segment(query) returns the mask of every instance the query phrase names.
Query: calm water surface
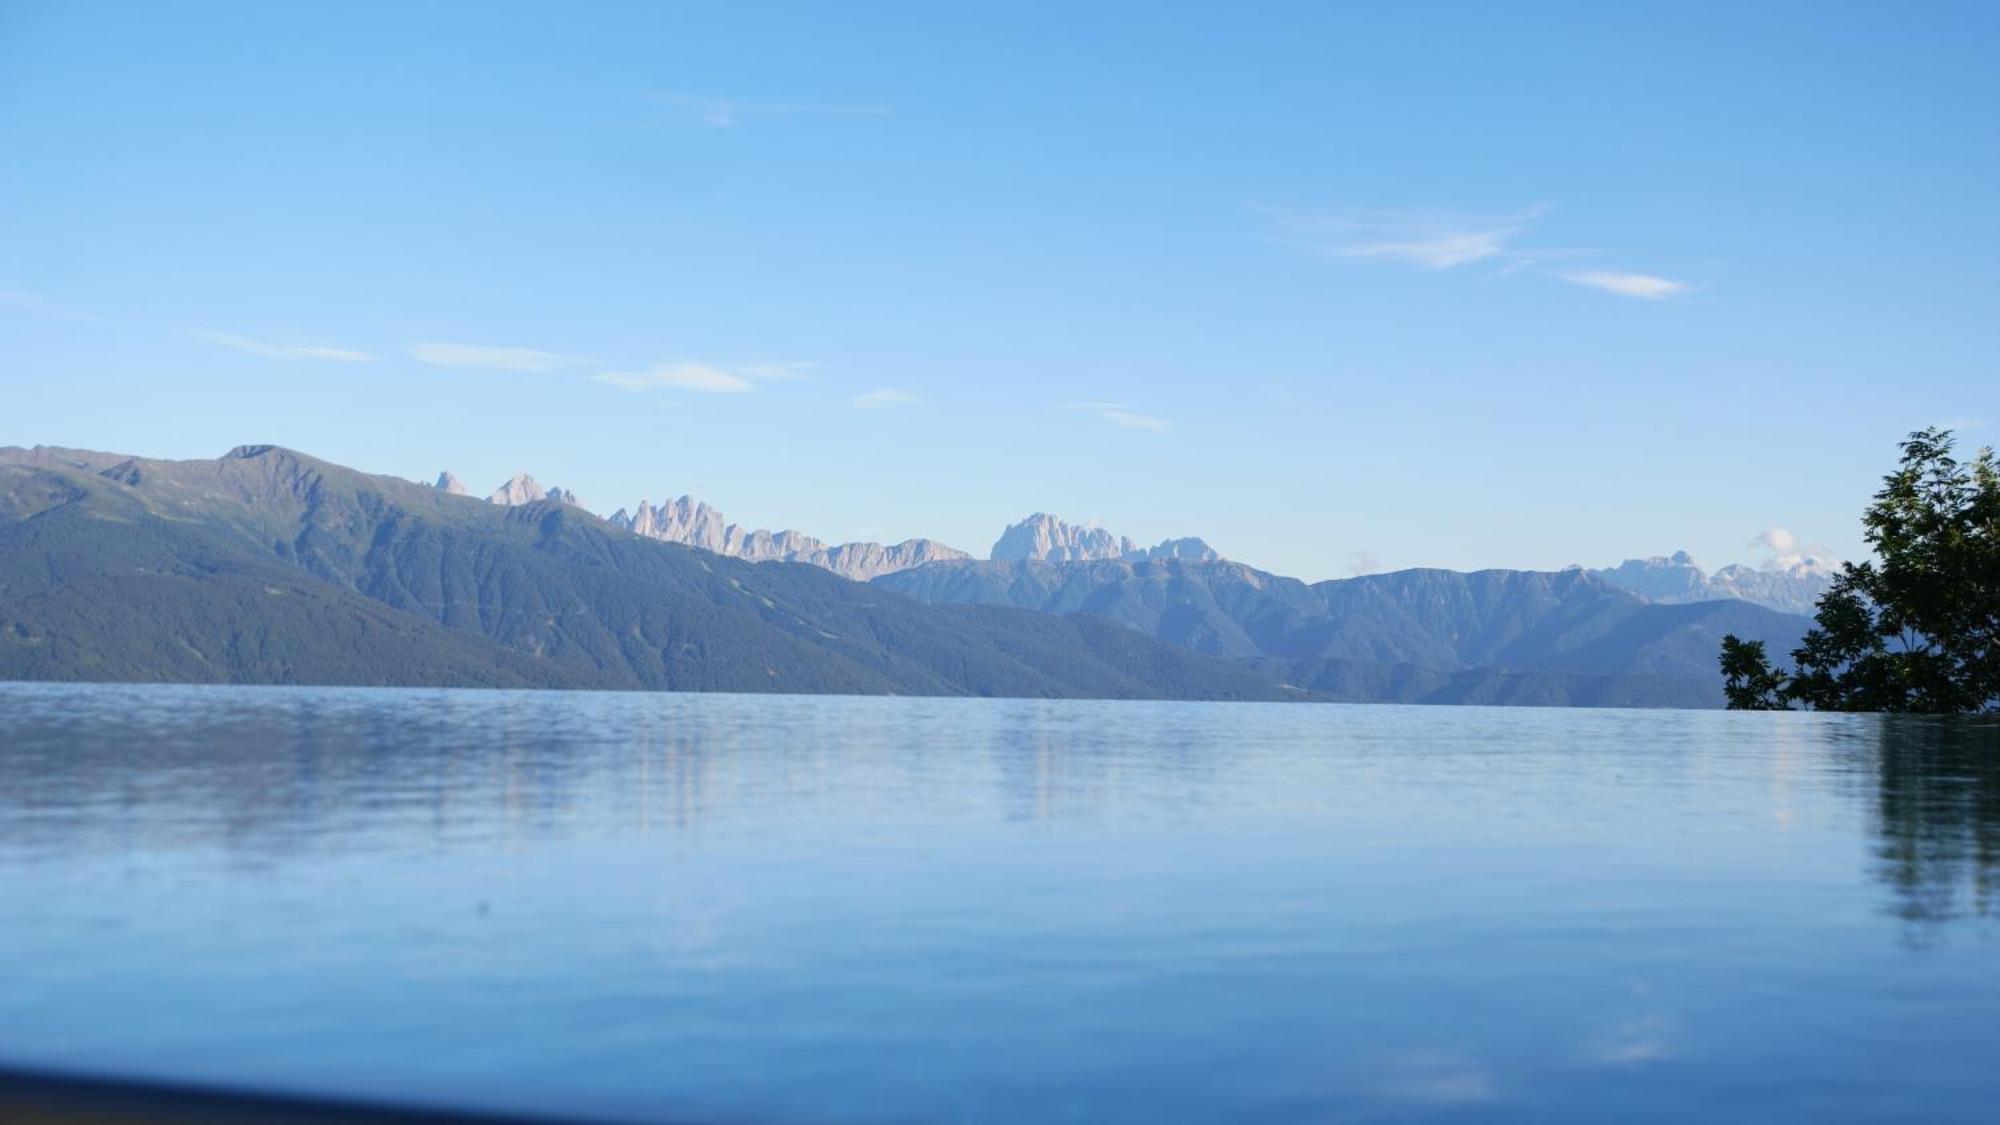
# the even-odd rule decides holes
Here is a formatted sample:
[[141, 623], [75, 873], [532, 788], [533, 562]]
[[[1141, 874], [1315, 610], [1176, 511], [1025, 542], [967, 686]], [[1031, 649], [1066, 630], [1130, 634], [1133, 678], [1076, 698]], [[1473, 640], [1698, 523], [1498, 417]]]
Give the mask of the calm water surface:
[[1801, 715], [1257, 705], [0, 685], [0, 1063], [602, 1118], [802, 1121], [1071, 1120], [1992, 1121], [2000, 1100], [2000, 927], [1991, 913], [2000, 857], [2000, 734], [1971, 724]]

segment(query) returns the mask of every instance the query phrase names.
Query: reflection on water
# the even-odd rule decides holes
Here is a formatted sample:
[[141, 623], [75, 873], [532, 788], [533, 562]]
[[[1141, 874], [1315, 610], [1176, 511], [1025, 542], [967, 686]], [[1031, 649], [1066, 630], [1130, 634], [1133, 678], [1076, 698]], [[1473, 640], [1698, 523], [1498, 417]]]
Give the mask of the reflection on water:
[[2000, 1089], [2000, 945], [1990, 895], [2000, 826], [2000, 738], [1991, 725], [1837, 716], [1234, 705], [0, 685], [0, 1061], [594, 1117], [825, 1120], [1211, 1119], [1984, 1120]]
[[[719, 791], [732, 816], [811, 807], [824, 799], [830, 770], [846, 788], [896, 782], [931, 794], [976, 771], [993, 792], [955, 796], [997, 803], [1008, 820], [1043, 821], [1097, 809], [1111, 800], [1120, 769], [1170, 773], [1181, 786], [1176, 803], [1200, 803], [1222, 718], [1193, 709], [1121, 715], [1114, 729], [1071, 704], [1012, 703], [1022, 721], [994, 724], [914, 701], [734, 696], [653, 697], [520, 692], [249, 691], [217, 710], [212, 689], [133, 688], [134, 707], [100, 711], [73, 688], [0, 685], [17, 703], [0, 763], [0, 846], [22, 850], [216, 844], [251, 862], [269, 862], [305, 850], [372, 846], [371, 827], [393, 827], [399, 843], [421, 827], [440, 845], [614, 828], [638, 831], [694, 828]], [[1159, 756], [1137, 763], [1125, 754], [1133, 741], [1157, 745]]]
[[1880, 835], [1878, 876], [1895, 891], [1895, 913], [1914, 924], [1942, 923], [1969, 914], [1985, 917], [1992, 915], [1994, 870], [2000, 862], [2000, 728], [1983, 721], [1896, 718], [1879, 721], [1880, 738], [1875, 802], [1876, 832]]

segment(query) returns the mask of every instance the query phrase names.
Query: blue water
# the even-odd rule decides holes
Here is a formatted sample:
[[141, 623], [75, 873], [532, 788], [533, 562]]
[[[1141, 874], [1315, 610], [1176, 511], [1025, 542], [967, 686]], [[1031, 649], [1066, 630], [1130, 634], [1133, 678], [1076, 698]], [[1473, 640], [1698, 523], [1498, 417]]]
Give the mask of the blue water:
[[0, 1062], [75, 1071], [608, 1119], [847, 1121], [1052, 1120], [1992, 1121], [2000, 1102], [2000, 733], [1970, 724], [1801, 715], [1261, 705], [0, 685]]

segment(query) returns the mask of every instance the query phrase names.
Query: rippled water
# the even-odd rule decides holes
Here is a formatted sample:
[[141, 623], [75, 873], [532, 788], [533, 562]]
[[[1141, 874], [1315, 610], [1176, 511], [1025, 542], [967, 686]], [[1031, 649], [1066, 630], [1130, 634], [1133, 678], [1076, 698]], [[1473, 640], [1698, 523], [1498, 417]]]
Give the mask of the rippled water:
[[1970, 724], [1801, 715], [1258, 705], [0, 685], [0, 1063], [613, 1119], [860, 1121], [1477, 1119], [1557, 1121], [1992, 1120], [2000, 1094], [2000, 928], [1991, 914], [2000, 852], [2000, 734]]

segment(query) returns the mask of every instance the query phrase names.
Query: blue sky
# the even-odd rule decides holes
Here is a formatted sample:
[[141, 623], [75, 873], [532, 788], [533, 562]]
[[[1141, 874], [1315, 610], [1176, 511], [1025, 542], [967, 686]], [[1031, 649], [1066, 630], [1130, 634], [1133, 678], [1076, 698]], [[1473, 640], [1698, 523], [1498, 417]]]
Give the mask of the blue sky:
[[840, 539], [928, 535], [983, 554], [1005, 523], [1042, 509], [1140, 538], [1201, 534], [1234, 558], [1311, 579], [1413, 565], [1554, 567], [1687, 548], [1708, 565], [1764, 558], [1753, 539], [1774, 525], [1840, 556], [1859, 552], [1857, 515], [1906, 430], [1947, 421], [1984, 445], [2000, 420], [2000, 5], [753, 5], [112, 5], [0, 2], [0, 444], [63, 444], [172, 457], [213, 456], [240, 442], [277, 442], [369, 470], [426, 479], [447, 467], [483, 491], [518, 469], [575, 490], [599, 512], [692, 491], [737, 520]]

